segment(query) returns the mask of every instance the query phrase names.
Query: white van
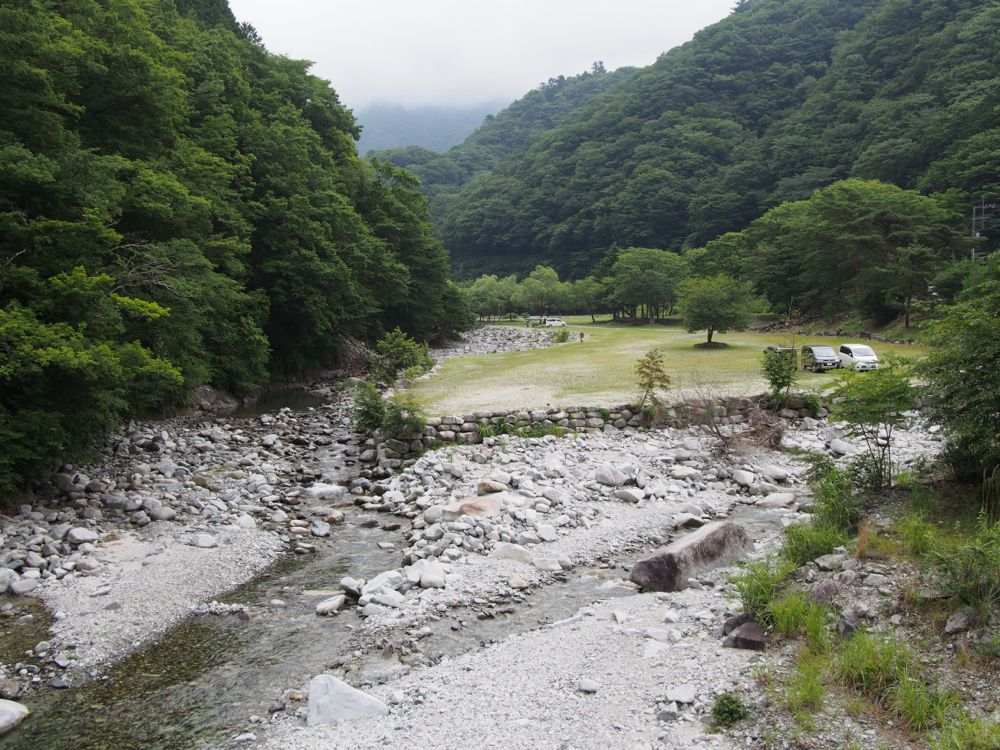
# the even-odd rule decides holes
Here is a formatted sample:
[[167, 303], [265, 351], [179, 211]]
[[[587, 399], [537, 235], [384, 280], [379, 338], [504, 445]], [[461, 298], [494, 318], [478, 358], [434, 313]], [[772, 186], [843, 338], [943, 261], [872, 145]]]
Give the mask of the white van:
[[864, 344], [853, 343], [841, 345], [839, 349], [839, 357], [843, 367], [859, 371], [875, 370], [879, 369], [879, 359], [871, 347]]

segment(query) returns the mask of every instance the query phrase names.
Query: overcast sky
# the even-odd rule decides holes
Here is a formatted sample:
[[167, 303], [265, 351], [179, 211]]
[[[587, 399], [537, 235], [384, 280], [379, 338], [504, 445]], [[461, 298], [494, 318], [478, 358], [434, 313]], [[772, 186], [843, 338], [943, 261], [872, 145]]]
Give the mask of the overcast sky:
[[316, 62], [312, 72], [330, 81], [346, 105], [356, 109], [375, 102], [415, 105], [471, 104], [514, 100], [551, 77], [581, 73], [598, 59], [609, 69], [651, 64], [659, 54], [690, 39], [696, 31], [728, 15], [736, 0], [506, 0], [490, 3], [471, 0], [229, 0], [237, 20], [253, 23], [270, 51]]

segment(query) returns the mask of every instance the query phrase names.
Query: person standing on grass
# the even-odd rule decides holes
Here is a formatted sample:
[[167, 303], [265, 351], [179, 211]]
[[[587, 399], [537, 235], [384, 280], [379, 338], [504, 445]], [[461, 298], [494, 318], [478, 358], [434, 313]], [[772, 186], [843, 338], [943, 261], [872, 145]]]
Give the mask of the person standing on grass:
[[584, 332], [581, 331], [579, 334], [579, 341], [582, 343], [584, 340]]

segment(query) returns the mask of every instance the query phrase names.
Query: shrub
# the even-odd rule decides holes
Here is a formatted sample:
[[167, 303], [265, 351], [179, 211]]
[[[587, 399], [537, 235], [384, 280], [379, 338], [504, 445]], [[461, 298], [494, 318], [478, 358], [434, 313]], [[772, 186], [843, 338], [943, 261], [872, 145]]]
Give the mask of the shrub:
[[763, 375], [770, 385], [771, 395], [775, 402], [781, 402], [797, 379], [797, 367], [794, 350], [788, 352], [776, 349], [768, 349], [763, 352], [761, 360], [761, 367]]
[[813, 524], [826, 525], [845, 532], [852, 531], [856, 528], [861, 518], [861, 507], [855, 496], [850, 476], [832, 467], [817, 477], [812, 483], [815, 499], [813, 518]]
[[385, 406], [385, 411], [381, 426], [382, 432], [388, 437], [396, 437], [422, 433], [426, 425], [426, 421], [412, 397], [405, 395], [397, 395], [392, 399], [384, 402]]
[[1000, 745], [1000, 724], [986, 719], [971, 718], [964, 713], [953, 719], [934, 735], [931, 745], [933, 750], [996, 750]]
[[385, 415], [385, 403], [377, 388], [369, 380], [358, 384], [355, 390], [353, 405], [353, 420], [358, 429], [371, 432], [381, 428]]
[[570, 337], [570, 333], [568, 329], [564, 327], [559, 330], [556, 334], [554, 339], [556, 343], [566, 343]]
[[903, 674], [891, 692], [889, 699], [890, 707], [904, 726], [911, 731], [923, 732], [946, 723], [948, 716], [955, 704], [955, 698], [949, 694], [933, 689], [921, 680], [911, 678], [909, 674]]
[[769, 606], [775, 630], [785, 637], [796, 637], [801, 631], [809, 605], [809, 601], [803, 592], [796, 591], [788, 593], [782, 597], [771, 602]]
[[760, 624], [767, 627], [773, 625], [773, 618], [771, 607], [777, 588], [786, 577], [789, 571], [780, 561], [768, 559], [746, 563], [741, 572], [728, 578], [738, 590], [744, 611]]
[[749, 716], [749, 710], [738, 695], [728, 692], [715, 695], [711, 711], [711, 721], [714, 726], [722, 728], [730, 727]]
[[638, 377], [638, 384], [640, 391], [638, 407], [642, 408], [648, 404], [658, 405], [663, 402], [659, 392], [668, 390], [671, 382], [664, 368], [664, 353], [662, 349], [655, 348], [650, 350], [641, 358], [637, 362], [635, 366], [635, 372]]
[[892, 433], [895, 428], [905, 423], [905, 412], [914, 407], [916, 393], [910, 383], [908, 371], [901, 362], [888, 362], [880, 369], [865, 373], [850, 373], [842, 377], [836, 395], [842, 401], [836, 408], [837, 417], [847, 422], [850, 433], [863, 440], [879, 483], [879, 488], [892, 485], [892, 460], [891, 455]]
[[987, 619], [991, 611], [1000, 604], [1000, 523], [991, 523], [981, 513], [973, 537], [964, 543], [940, 548], [933, 553], [932, 559], [945, 591], [961, 602], [975, 608], [983, 620]]
[[434, 365], [428, 353], [428, 346], [412, 339], [398, 328], [384, 335], [375, 345], [375, 357], [371, 367], [374, 378], [387, 382], [393, 382], [400, 371], [406, 370], [414, 377], [427, 371]]
[[790, 710], [797, 714], [804, 711], [815, 711], [822, 707], [825, 690], [823, 674], [823, 663], [821, 659], [805, 657], [798, 660], [794, 671], [791, 675], [785, 687], [785, 698]]
[[810, 652], [818, 654], [827, 652], [830, 646], [829, 633], [827, 629], [828, 613], [824, 606], [810, 599], [802, 592], [794, 591], [771, 603], [770, 608], [775, 629], [785, 637], [805, 636]]
[[846, 641], [832, 662], [832, 672], [835, 678], [843, 684], [880, 703], [884, 702], [898, 683], [910, 673], [915, 662], [914, 656], [905, 644], [894, 638], [873, 635], [862, 630]]
[[936, 537], [936, 529], [934, 525], [926, 520], [922, 513], [908, 513], [899, 520], [898, 527], [904, 550], [913, 556], [924, 556], [934, 548]]
[[818, 413], [823, 407], [822, 401], [818, 395], [810, 393], [811, 394], [803, 394], [802, 399], [806, 409], [807, 409], [814, 415]]
[[493, 437], [497, 434], [496, 430], [494, 426], [488, 423], [480, 423], [478, 426], [478, 431], [481, 438], [488, 438]]
[[796, 524], [785, 529], [784, 541], [782, 549], [782, 556], [795, 567], [803, 565], [823, 555], [830, 554], [834, 548], [846, 544], [849, 536], [843, 531], [831, 525], [825, 523], [821, 524], [814, 522], [807, 524]]
[[810, 651], [815, 654], [825, 654], [831, 650], [830, 632], [828, 628], [829, 614], [827, 609], [819, 603], [810, 602], [810, 606], [805, 610], [802, 627], [805, 635], [807, 645]]

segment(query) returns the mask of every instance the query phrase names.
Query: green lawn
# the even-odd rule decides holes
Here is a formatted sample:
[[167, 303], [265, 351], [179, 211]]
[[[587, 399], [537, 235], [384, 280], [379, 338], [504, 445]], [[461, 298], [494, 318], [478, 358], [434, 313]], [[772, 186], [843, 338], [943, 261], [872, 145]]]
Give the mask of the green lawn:
[[[703, 390], [722, 395], [754, 395], [767, 389], [760, 372], [761, 350], [768, 344], [791, 345], [789, 334], [732, 333], [715, 335], [715, 340], [730, 345], [724, 349], [696, 349], [693, 345], [704, 340], [704, 333], [689, 334], [680, 327], [591, 324], [588, 316], [565, 317], [571, 334], [569, 342], [534, 351], [468, 357], [446, 361], [434, 377], [413, 385], [410, 391], [429, 414], [461, 413], [470, 411], [578, 405], [612, 405], [633, 401], [636, 395], [634, 364], [649, 349], [662, 346], [666, 351], [666, 366], [674, 384], [673, 396], [679, 398]], [[800, 371], [799, 388], [821, 389], [834, 381], [832, 374], [816, 374]], [[873, 343], [873, 347], [882, 358], [885, 354], [918, 355], [923, 351], [918, 347]], [[807, 343], [827, 343], [835, 346], [848, 340], [800, 336], [794, 343], [798, 348]], [[579, 332], [586, 334], [583, 342], [579, 342]]]

